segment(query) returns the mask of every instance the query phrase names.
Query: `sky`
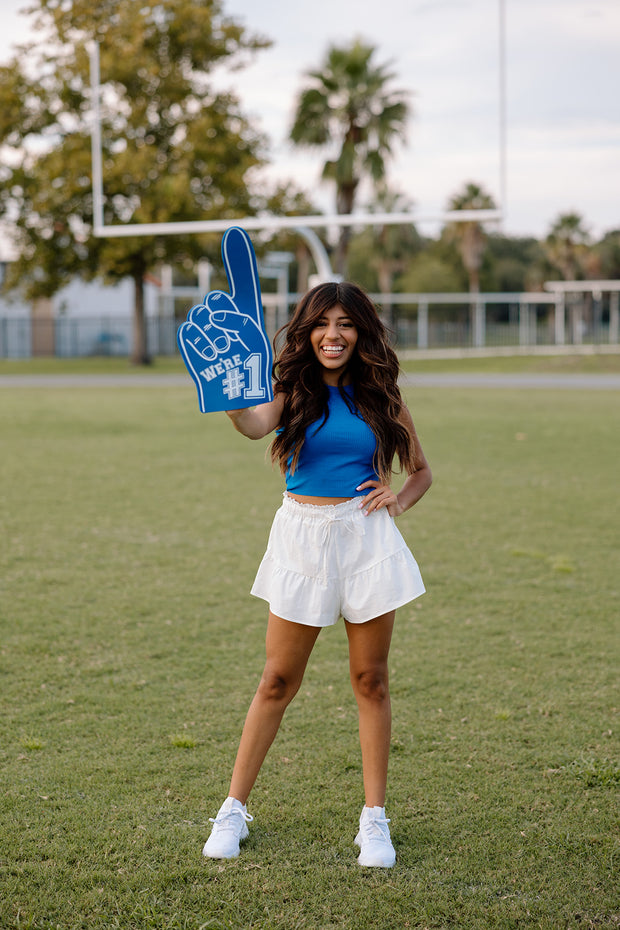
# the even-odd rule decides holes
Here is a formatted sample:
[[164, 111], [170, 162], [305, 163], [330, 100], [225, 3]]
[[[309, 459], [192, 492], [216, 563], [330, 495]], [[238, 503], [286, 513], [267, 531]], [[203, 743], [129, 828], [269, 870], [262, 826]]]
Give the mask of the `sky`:
[[[620, 0], [329, 0], [286, 5], [279, 0], [224, 0], [225, 12], [273, 41], [271, 48], [259, 52], [244, 70], [219, 75], [218, 80], [237, 91], [244, 110], [270, 138], [268, 177], [275, 182], [294, 181], [326, 212], [334, 212], [334, 191], [319, 180], [325, 154], [297, 150], [287, 141], [295, 102], [307, 71], [319, 68], [329, 46], [347, 44], [358, 37], [376, 47], [376, 62], [390, 65], [394, 86], [409, 92], [412, 114], [403, 143], [398, 145], [388, 166], [389, 185], [405, 194], [420, 217], [419, 231], [434, 235], [439, 225], [427, 219], [445, 210], [449, 199], [470, 181], [481, 185], [503, 207], [502, 231], [509, 235], [544, 237], [560, 213], [578, 212], [595, 239], [620, 225]], [[17, 14], [27, 0], [0, 0], [0, 64], [9, 60], [14, 43], [31, 37], [28, 18]], [[505, 63], [504, 134], [500, 130], [500, 59]], [[500, 6], [504, 3], [504, 55], [500, 55]], [[363, 190], [361, 208], [371, 192]]]

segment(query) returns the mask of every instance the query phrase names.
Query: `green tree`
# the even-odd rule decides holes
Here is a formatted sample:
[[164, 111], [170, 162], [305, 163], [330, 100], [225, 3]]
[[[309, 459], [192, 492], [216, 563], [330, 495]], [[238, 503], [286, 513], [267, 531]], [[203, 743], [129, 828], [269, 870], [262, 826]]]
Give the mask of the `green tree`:
[[401, 284], [404, 291], [408, 293], [445, 293], [462, 291], [462, 282], [459, 275], [453, 264], [442, 255], [434, 243], [416, 255], [401, 279]]
[[581, 214], [572, 212], [559, 215], [553, 223], [543, 245], [546, 256], [551, 268], [565, 280], [577, 280], [585, 277], [591, 253], [591, 239]]
[[544, 278], [541, 271], [544, 255], [539, 241], [532, 237], [518, 237], [495, 234], [489, 234], [487, 241], [485, 254], [480, 276], [482, 291], [517, 292], [541, 288]]
[[[370, 262], [377, 270], [379, 289], [382, 294], [389, 295], [394, 289], [395, 278], [404, 271], [413, 255], [421, 249], [422, 241], [414, 226], [407, 224], [380, 224], [369, 228], [373, 247]], [[413, 204], [406, 195], [383, 186], [379, 191], [375, 201], [369, 205], [369, 212], [410, 212], [413, 208]]]
[[[406, 92], [392, 87], [393, 74], [386, 65], [376, 64], [374, 60], [376, 49], [358, 39], [346, 46], [330, 46], [319, 70], [306, 73], [307, 82], [297, 99], [290, 137], [296, 145], [335, 151], [335, 157], [328, 158], [323, 167], [322, 177], [336, 185], [336, 208], [339, 215], [352, 213], [361, 180], [366, 177], [376, 184], [385, 178], [387, 158], [392, 154], [393, 144], [402, 138], [409, 111]], [[351, 234], [350, 228], [342, 226], [336, 257], [336, 272], [344, 274], [348, 247]]]
[[620, 279], [620, 229], [610, 231], [604, 235], [602, 239], [596, 244], [595, 249], [599, 261], [601, 277], [606, 280], [613, 279]]
[[[350, 249], [346, 275], [372, 290], [378, 290], [382, 296], [382, 308], [387, 322], [391, 324], [392, 308], [389, 295], [398, 289], [398, 280], [410, 263], [414, 255], [422, 249], [424, 242], [412, 224], [379, 224], [366, 228], [352, 239]], [[381, 186], [374, 201], [368, 207], [369, 213], [378, 212], [410, 212], [413, 205], [409, 199], [399, 191], [391, 190], [386, 186]]]
[[269, 44], [225, 15], [219, 0], [125, 0], [95, 4], [82, 0], [65, 3], [35, 0], [29, 12], [42, 39], [19, 49], [13, 60], [0, 69], [0, 143], [9, 154], [0, 172], [0, 214], [15, 223], [18, 258], [11, 270], [11, 279], [27, 297], [50, 296], [70, 278], [79, 275], [87, 279], [99, 275], [112, 282], [128, 276], [134, 280], [135, 297], [133, 362], [148, 362], [144, 316], [143, 283], [145, 272], [163, 262], [181, 263], [203, 256], [216, 246], [213, 237], [186, 236], [95, 239], [92, 232], [90, 125], [91, 109], [87, 44], [95, 39], [100, 45], [102, 89], [102, 133], [105, 223], [140, 223], [241, 216], [253, 212], [256, 203], [248, 186], [252, 170], [262, 163], [264, 140], [243, 115], [235, 95], [214, 89], [211, 73], [220, 64], [241, 65], [249, 54]]
[[[480, 275], [486, 244], [487, 237], [483, 224], [478, 221], [467, 221], [449, 224], [446, 231], [449, 238], [454, 240], [458, 248], [463, 264], [468, 276], [470, 292], [474, 294], [480, 291]], [[450, 199], [448, 206], [449, 211], [468, 210], [486, 210], [495, 208], [495, 203], [491, 195], [486, 192], [477, 184], [470, 182]]]

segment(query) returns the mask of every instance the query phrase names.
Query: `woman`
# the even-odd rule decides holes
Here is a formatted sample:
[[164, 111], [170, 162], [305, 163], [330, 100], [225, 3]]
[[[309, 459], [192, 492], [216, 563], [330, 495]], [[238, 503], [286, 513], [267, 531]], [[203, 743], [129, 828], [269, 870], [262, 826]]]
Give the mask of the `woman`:
[[[397, 388], [398, 362], [375, 308], [364, 292], [353, 284], [329, 283], [317, 286], [302, 299], [284, 332], [285, 339], [274, 366], [274, 400], [261, 406], [227, 413], [238, 431], [253, 440], [277, 431], [270, 453], [286, 478], [286, 492], [271, 529], [268, 546], [251, 592], [269, 602], [265, 669], [245, 721], [227, 798], [215, 819], [203, 853], [212, 859], [237, 857], [241, 840], [248, 836], [246, 801], [287, 707], [300, 687], [309, 656], [322, 627], [333, 625], [343, 616], [348, 639], [350, 676], [358, 707], [365, 801], [355, 842], [360, 848], [358, 861], [362, 866], [391, 867], [396, 859], [384, 810], [392, 717], [388, 681], [388, 656], [396, 609], [425, 592], [417, 564], [393, 522], [428, 491], [432, 478], [411, 418]], [[408, 476], [398, 494], [389, 487], [395, 455]]]

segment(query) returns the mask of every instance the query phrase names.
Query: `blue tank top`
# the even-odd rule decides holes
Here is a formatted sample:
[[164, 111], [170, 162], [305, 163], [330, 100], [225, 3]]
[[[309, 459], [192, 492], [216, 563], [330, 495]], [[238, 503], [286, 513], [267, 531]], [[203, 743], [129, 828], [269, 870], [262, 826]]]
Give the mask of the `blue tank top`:
[[[286, 488], [289, 492], [302, 495], [322, 497], [353, 497], [366, 495], [369, 490], [357, 491], [358, 486], [368, 480], [379, 480], [373, 465], [376, 443], [375, 435], [358, 412], [352, 413], [343, 398], [338, 387], [329, 387], [329, 416], [326, 421], [320, 419], [308, 427], [295, 472], [291, 475], [289, 466], [286, 475]], [[345, 386], [344, 390], [353, 403], [353, 388]]]

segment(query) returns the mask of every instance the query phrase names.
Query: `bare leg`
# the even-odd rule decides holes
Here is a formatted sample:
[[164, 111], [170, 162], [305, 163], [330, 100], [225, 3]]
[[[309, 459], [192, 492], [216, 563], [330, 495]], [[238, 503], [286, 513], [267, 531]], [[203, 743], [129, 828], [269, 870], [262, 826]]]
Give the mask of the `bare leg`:
[[388, 761], [391, 733], [391, 706], [389, 693], [388, 658], [395, 616], [395, 610], [362, 624], [345, 623], [349, 644], [350, 676], [359, 712], [359, 732], [362, 755], [366, 807], [384, 807], [387, 781]]
[[247, 714], [233, 771], [229, 795], [245, 804], [268, 751], [276, 735], [286, 708], [300, 687], [308, 660], [321, 628], [289, 622], [270, 613], [266, 638], [266, 662], [262, 677]]

